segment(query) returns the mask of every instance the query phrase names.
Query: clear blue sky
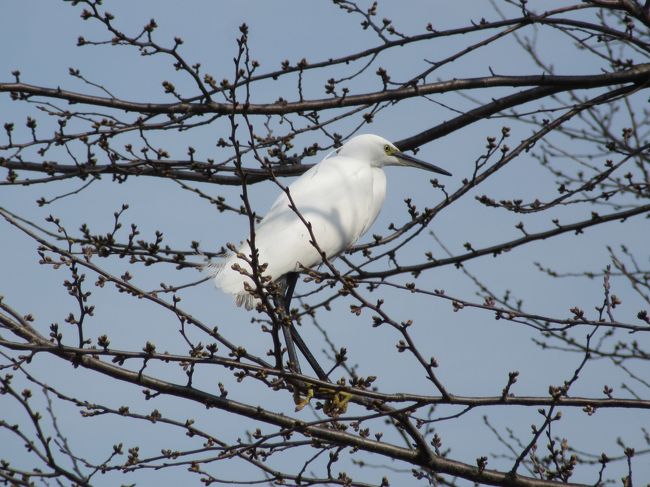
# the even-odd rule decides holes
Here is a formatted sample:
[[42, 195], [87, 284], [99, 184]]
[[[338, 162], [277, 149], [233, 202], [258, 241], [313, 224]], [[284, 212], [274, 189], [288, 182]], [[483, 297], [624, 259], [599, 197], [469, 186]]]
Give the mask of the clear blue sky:
[[[123, 31], [135, 32], [153, 16], [160, 27], [156, 36], [169, 45], [176, 34], [184, 39], [183, 54], [219, 79], [230, 77], [239, 24], [249, 24], [252, 56], [260, 61], [263, 70], [277, 68], [284, 59], [317, 61], [377, 45], [374, 35], [357, 27], [359, 20], [326, 2], [282, 1], [272, 2], [110, 2], [109, 8]], [[88, 79], [103, 84], [118, 97], [136, 101], [169, 101], [160, 85], [163, 78], [188, 91], [193, 86], [161, 58], [142, 58], [130, 48], [76, 47], [77, 36], [95, 39], [107, 37], [96, 24], [81, 21], [78, 9], [60, 2], [6, 2], [0, 20], [1, 79], [8, 82], [12, 69], [20, 69], [24, 83], [99, 93], [67, 75], [70, 67], [79, 68]], [[387, 293], [386, 308], [399, 320], [414, 319], [413, 333], [425, 352], [438, 358], [440, 378], [455, 394], [499, 395], [510, 370], [521, 371], [515, 394], [545, 395], [550, 384], [561, 384], [579, 363], [581, 357], [542, 351], [530, 341], [536, 335], [527, 328], [493, 320], [489, 314], [467, 311], [454, 313], [449, 302]], [[125, 202], [130, 205], [124, 222], [137, 222], [143, 238], [153, 239], [154, 230], [162, 230], [169, 246], [187, 248], [193, 239], [209, 250], [244, 237], [247, 223], [233, 216], [219, 214], [207, 203], [169, 181], [133, 178], [119, 186], [106, 178], [79, 194], [40, 209], [34, 202], [41, 196], [51, 198], [82, 186], [76, 181], [44, 186], [1, 188], [2, 206], [42, 225], [47, 214], [55, 214], [73, 231], [86, 221], [97, 231], [110, 232], [114, 212]], [[601, 270], [607, 262], [606, 245], [627, 244], [632, 251], [647, 249], [647, 229], [633, 221], [598, 227], [580, 238], [569, 236], [528, 246], [500, 257], [480, 259], [466, 266], [501, 295], [507, 288], [524, 300], [529, 311], [569, 317], [568, 309], [576, 305], [591, 312], [602, 301], [601, 281], [551, 280], [534, 270], [536, 260], [565, 271]], [[473, 196], [486, 193], [497, 199], [548, 199], [554, 195], [553, 178], [526, 154], [496, 178], [440, 215], [431, 227], [453, 252], [461, 253], [467, 240], [476, 248], [518, 236], [518, 217], [482, 207]], [[72, 303], [61, 285], [65, 272], [38, 267], [34, 242], [1, 223], [0, 292], [15, 309], [33, 313], [44, 333], [51, 322], [63, 322]], [[155, 408], [177, 418], [196, 417], [201, 426], [233, 441], [246, 427], [228, 415], [169, 398], [146, 402], [138, 388], [119, 384], [47, 357], [37, 357], [33, 369], [63, 392], [116, 408], [126, 403], [145, 414]], [[370, 328], [370, 319], [354, 319], [345, 301], [318, 319], [338, 345], [347, 347], [362, 376], [381, 372], [377, 385], [383, 390], [434, 394], [421, 372], [395, 351], [396, 336], [387, 330]], [[161, 350], [186, 352], [174, 318], [151, 305], [90, 286], [98, 313], [91, 326], [92, 337], [108, 333], [113, 347], [138, 350], [150, 339]], [[141, 444], [141, 456], [157, 454], [160, 449], [197, 446], [183, 437], [184, 445], [170, 444], [167, 428], [133, 421], [115, 422], [109, 418], [81, 419], [75, 408], [61, 405], [57, 412], [73, 446], [98, 461], [108, 455], [112, 443]], [[457, 420], [439, 423], [439, 432], [452, 457], [472, 464], [480, 455], [505, 452], [481, 420], [486, 413], [502, 433], [507, 426], [526, 439], [532, 423], [540, 423], [536, 408], [509, 410], [476, 410]], [[262, 354], [270, 345], [250, 316], [207, 283], [182, 293], [184, 308], [207, 323], [217, 325], [228, 338]], [[598, 410], [596, 420], [579, 411], [568, 411], [555, 432], [575, 439], [574, 448], [587, 451], [595, 441], [613, 456], [621, 453], [615, 438], [622, 436], [641, 449], [640, 423], [648, 423], [647, 415]], [[438, 29], [494, 17], [487, 2], [418, 2], [383, 2], [379, 16], [390, 17], [404, 33], [421, 32], [429, 21]], [[472, 172], [474, 159], [484, 152], [485, 136], [499, 134], [503, 120], [480, 123], [420, 148], [419, 156], [454, 172], [447, 186], [452, 191]], [[416, 170], [388, 169], [389, 192], [383, 212], [370, 233], [387, 233], [388, 223], [409, 220], [402, 199], [410, 196], [419, 207], [432, 206], [442, 198]], [[454, 114], [433, 103], [415, 100], [386, 111], [367, 129], [395, 141], [451, 118]], [[490, 69], [502, 74], [532, 74], [538, 71], [512, 42], [504, 42], [440, 71], [440, 78], [487, 76]], [[227, 135], [222, 122], [183, 134], [165, 133], [153, 140], [180, 159], [191, 144], [204, 157], [217, 157], [216, 140]], [[264, 394], [251, 384], [238, 385], [222, 370], [201, 372], [197, 381], [212, 390], [223, 381], [235, 399], [259, 403], [276, 410], [291, 410], [290, 398]], [[158, 266], [133, 269], [124, 262], [103, 263], [114, 273], [132, 272], [138, 285], [151, 290], [161, 282], [179, 284], [199, 278], [195, 271]], [[441, 59], [459, 47], [439, 43], [426, 50], [403, 49], [387, 57], [385, 63], [401, 79], [424, 68], [423, 59]], [[568, 56], [557, 57], [562, 42], [551, 35], [541, 43], [543, 56], [552, 60], [559, 73], [599, 73], [599, 64], [570, 50]], [[456, 269], [438, 269], [423, 276], [417, 284], [430, 289], [443, 288], [449, 294], [477, 300], [473, 284]], [[600, 396], [604, 383], [618, 388], [625, 377], [614, 375], [606, 363], [592, 363], [573, 391], [575, 395]], [[34, 105], [16, 103], [0, 95], [2, 121], [15, 121], [17, 134], [26, 135], [25, 116], [38, 116]], [[295, 84], [267, 84], [253, 95], [256, 102], [295, 98]], [[442, 253], [426, 232], [410, 245], [401, 262], [417, 261], [426, 250]], [[278, 190], [269, 182], [252, 187], [252, 202], [261, 215]], [[626, 304], [618, 318], [629, 321], [639, 309], [638, 299], [623, 286], [615, 290]], [[202, 190], [239, 205], [239, 189], [199, 185]], [[162, 484], [176, 483], [187, 476], [181, 468], [169, 473], [146, 472]], [[322, 80], [306, 78], [305, 96], [324, 97]], [[381, 87], [371, 76], [350, 85], [357, 92], [373, 91]], [[5, 442], [0, 431], [0, 456], [16, 459], [15, 444]], [[215, 468], [223, 478], [237, 478], [237, 465], [222, 464]], [[527, 223], [529, 231], [550, 228], [549, 214]], [[462, 109], [471, 105], [463, 98], [453, 95], [436, 99]], [[309, 343], [323, 343], [319, 333], [306, 321], [304, 335]], [[513, 126], [512, 146], [530, 133], [530, 126]], [[569, 209], [563, 216], [567, 221], [588, 217], [584, 209]], [[368, 469], [359, 479], [377, 482], [383, 473]], [[346, 77], [359, 66], [341, 66], [331, 76]], [[140, 473], [118, 481], [153, 484]], [[165, 369], [164, 376], [182, 383], [182, 371]], [[650, 476], [650, 467], [637, 462], [638, 479]], [[398, 485], [421, 485], [405, 474]], [[114, 485], [116, 478], [98, 478], [97, 485]], [[0, 397], [3, 415], [18, 415], [18, 410], [6, 409]], [[440, 408], [435, 414], [442, 416], [458, 409]], [[305, 145], [316, 140], [314, 135], [296, 141]], [[491, 458], [491, 467], [507, 465]], [[386, 368], [389, 360], [400, 366]]]

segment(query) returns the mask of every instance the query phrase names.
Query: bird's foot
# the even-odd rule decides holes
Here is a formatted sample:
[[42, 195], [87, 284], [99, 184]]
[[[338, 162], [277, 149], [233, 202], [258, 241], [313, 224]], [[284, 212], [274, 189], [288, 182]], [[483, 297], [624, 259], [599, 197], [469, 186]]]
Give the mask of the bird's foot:
[[352, 396], [351, 394], [343, 391], [338, 391], [338, 392], [329, 390], [330, 397], [326, 400], [323, 406], [323, 411], [327, 416], [332, 417], [337, 417], [347, 411], [347, 407], [350, 400]]
[[350, 393], [342, 391], [338, 391], [328, 388], [317, 388], [316, 390], [311, 386], [307, 388], [307, 394], [303, 397], [297, 392], [294, 393], [294, 402], [296, 405], [295, 410], [296, 412], [301, 410], [308, 405], [312, 398], [317, 394], [326, 399], [322, 409], [325, 414], [330, 417], [337, 417], [347, 411], [348, 404], [352, 396]]
[[304, 407], [308, 405], [310, 401], [314, 396], [314, 388], [310, 385], [307, 389], [307, 395], [303, 398], [298, 391], [294, 392], [294, 402], [296, 406], [295, 409], [296, 412], [301, 411]]

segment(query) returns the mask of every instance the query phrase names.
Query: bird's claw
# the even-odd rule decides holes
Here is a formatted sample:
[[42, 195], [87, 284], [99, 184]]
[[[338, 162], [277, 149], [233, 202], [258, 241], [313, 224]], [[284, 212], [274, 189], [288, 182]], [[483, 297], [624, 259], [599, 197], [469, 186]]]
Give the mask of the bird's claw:
[[[323, 412], [330, 417], [336, 417], [346, 412], [348, 404], [352, 396], [350, 393], [342, 391], [335, 391], [334, 389], [326, 388], [319, 388], [316, 392], [327, 397], [323, 406]], [[311, 400], [315, 395], [314, 387], [308, 387], [306, 397], [301, 397], [297, 391], [294, 395], [295, 411], [298, 412], [308, 405]]]
[[314, 387], [308, 387], [306, 396], [303, 399], [297, 391], [294, 394], [295, 412], [301, 411], [309, 402], [314, 395]]
[[331, 397], [326, 400], [323, 407], [323, 411], [327, 416], [332, 417], [336, 417], [346, 412], [348, 404], [352, 396], [351, 394], [343, 391], [335, 392], [331, 391]]

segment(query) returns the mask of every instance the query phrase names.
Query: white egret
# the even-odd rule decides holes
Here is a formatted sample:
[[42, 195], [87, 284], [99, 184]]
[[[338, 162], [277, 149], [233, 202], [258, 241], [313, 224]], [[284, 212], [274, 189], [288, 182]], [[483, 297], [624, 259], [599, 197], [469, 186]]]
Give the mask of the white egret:
[[[370, 227], [377, 217], [383, 205], [386, 191], [386, 179], [383, 166], [410, 166], [450, 176], [448, 171], [403, 153], [392, 143], [377, 135], [365, 134], [352, 138], [336, 151], [336, 155], [326, 158], [303, 174], [288, 187], [290, 196], [299, 214], [310, 224], [318, 246], [329, 259], [336, 256], [354, 244]], [[269, 264], [263, 274], [278, 280], [300, 269], [313, 267], [321, 262], [320, 254], [312, 243], [309, 230], [296, 211], [290, 208], [290, 199], [283, 191], [275, 201], [267, 214], [255, 229], [255, 245], [258, 251], [258, 264]], [[245, 282], [255, 290], [253, 281], [232, 267], [237, 264], [250, 273], [250, 265], [233, 253], [216, 271], [214, 278], [215, 285], [224, 292], [234, 295], [237, 305], [252, 309], [256, 301], [244, 287]], [[237, 251], [248, 257], [251, 251], [247, 241]]]
[[[299, 269], [313, 267], [321, 263], [322, 257], [312, 242], [312, 233], [318, 247], [328, 259], [337, 256], [355, 243], [370, 227], [378, 216], [385, 198], [386, 177], [382, 167], [391, 165], [415, 167], [446, 175], [452, 175], [447, 171], [403, 153], [392, 143], [377, 135], [366, 134], [352, 138], [336, 151], [336, 155], [326, 158], [303, 174], [288, 187], [289, 195], [282, 191], [267, 214], [255, 229], [254, 242], [258, 252], [258, 264], [266, 267], [262, 274], [287, 287], [283, 306], [288, 311]], [[245, 287], [255, 291], [256, 286], [250, 277], [242, 274], [239, 268], [252, 275], [250, 264], [236, 254], [242, 254], [250, 260], [251, 250], [247, 240], [237, 252], [228, 257], [222, 265], [215, 268], [214, 282], [218, 288], [235, 296], [237, 305], [252, 309], [257, 300]], [[287, 346], [290, 368], [300, 374], [300, 368], [294, 347], [294, 341], [321, 380], [329, 379], [300, 337], [295, 327], [284, 325], [282, 329]], [[276, 359], [281, 367], [281, 351]], [[310, 223], [311, 233], [306, 223]]]

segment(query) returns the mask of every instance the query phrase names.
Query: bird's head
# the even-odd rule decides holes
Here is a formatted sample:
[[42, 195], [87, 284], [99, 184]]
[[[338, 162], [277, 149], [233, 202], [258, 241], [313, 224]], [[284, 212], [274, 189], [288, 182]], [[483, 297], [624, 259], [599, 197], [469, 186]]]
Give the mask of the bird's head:
[[364, 134], [352, 138], [339, 149], [338, 154], [341, 156], [353, 158], [365, 161], [376, 167], [393, 166], [408, 166], [426, 170], [449, 176], [451, 176], [451, 173], [434, 165], [420, 160], [402, 152], [392, 143], [382, 137], [371, 134]]

